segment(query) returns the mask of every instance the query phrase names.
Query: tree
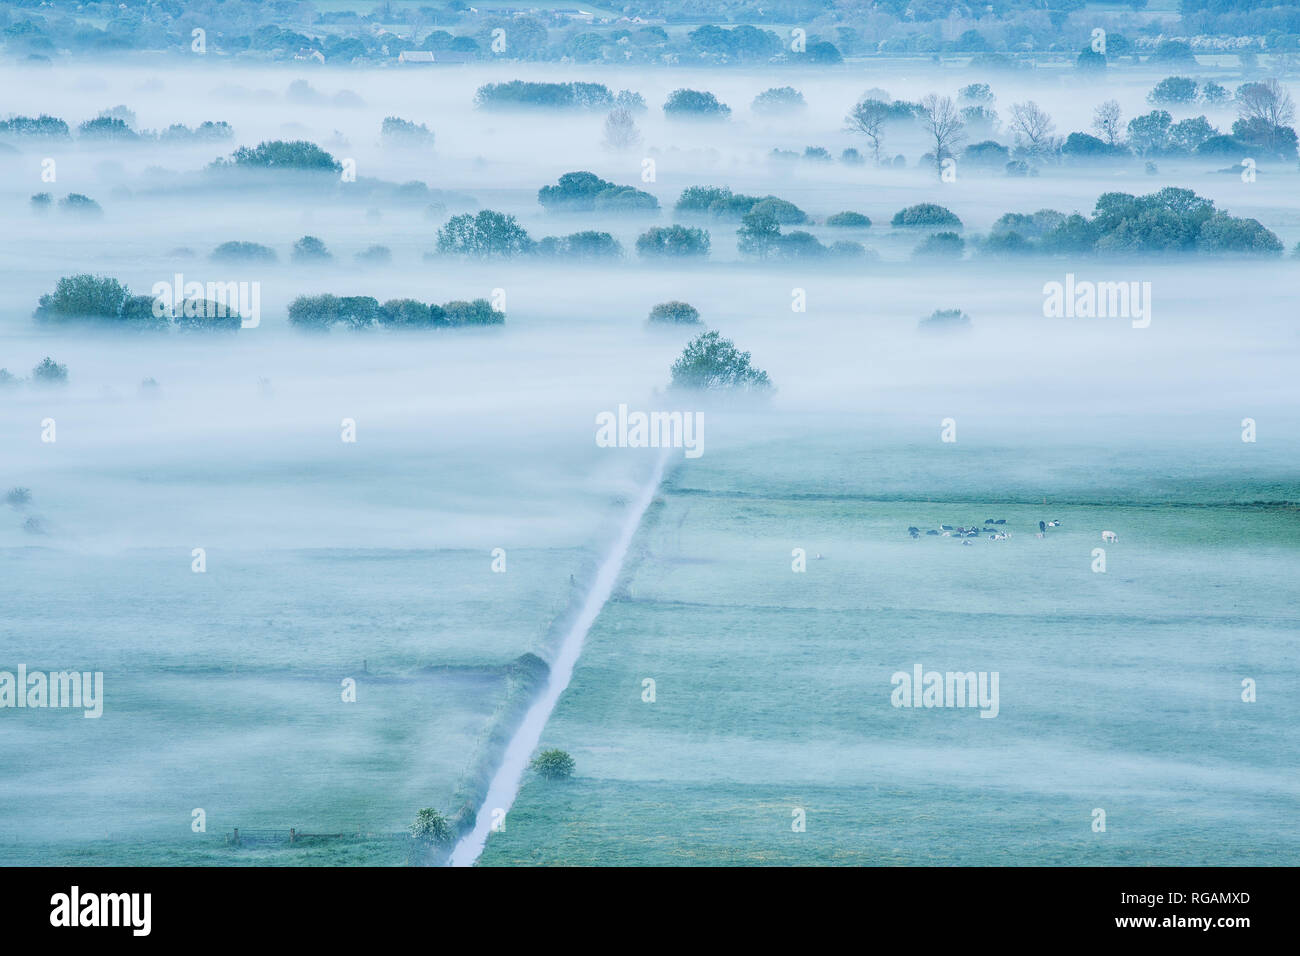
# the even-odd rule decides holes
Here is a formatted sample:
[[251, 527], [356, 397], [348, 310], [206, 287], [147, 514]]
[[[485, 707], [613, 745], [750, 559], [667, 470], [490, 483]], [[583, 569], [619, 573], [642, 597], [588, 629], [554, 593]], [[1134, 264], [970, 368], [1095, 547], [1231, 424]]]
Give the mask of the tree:
[[421, 146], [432, 146], [434, 142], [434, 135], [425, 124], [418, 124], [391, 115], [383, 120], [381, 126], [381, 139], [386, 146], [414, 147]]
[[1045, 152], [1050, 148], [1055, 127], [1050, 115], [1033, 101], [1022, 102], [1011, 106], [1011, 126], [1018, 144], [1022, 144], [1028, 153], [1036, 155]]
[[32, 371], [32, 380], [38, 384], [55, 385], [66, 384], [68, 377], [68, 371], [67, 366], [56, 362], [51, 358], [47, 356]]
[[301, 238], [295, 242], [291, 256], [293, 262], [325, 262], [330, 260], [334, 257], [329, 253], [322, 240], [316, 237], [307, 235]]
[[894, 215], [890, 224], [895, 227], [946, 227], [960, 229], [962, 225], [961, 219], [945, 207], [931, 203], [921, 203], [901, 210]]
[[709, 331], [698, 336], [687, 345], [671, 369], [671, 384], [673, 388], [696, 390], [716, 390], [762, 392], [770, 391], [772, 387], [767, 372], [751, 367], [750, 353], [737, 350], [733, 342], [724, 338], [716, 331]]
[[1172, 126], [1172, 117], [1167, 111], [1159, 110], [1130, 120], [1128, 130], [1130, 144], [1135, 152], [1141, 156], [1158, 155], [1168, 148], [1170, 130]]
[[541, 752], [531, 761], [531, 766], [538, 774], [547, 779], [554, 780], [571, 778], [575, 768], [575, 760], [567, 753], [561, 749], [551, 748]]
[[219, 167], [231, 165], [243, 168], [309, 170], [314, 171], [340, 171], [342, 167], [333, 156], [310, 141], [264, 141], [256, 147], [241, 147], [233, 153], [230, 160], [218, 160], [212, 165]]
[[758, 114], [771, 116], [787, 114], [801, 111], [806, 108], [806, 102], [801, 92], [789, 86], [777, 88], [770, 88], [757, 95], [753, 101], [751, 107], [752, 111]]
[[1295, 107], [1292, 98], [1276, 79], [1271, 78], [1265, 81], [1243, 84], [1236, 92], [1239, 116], [1243, 119], [1260, 119], [1274, 126], [1288, 125], [1295, 120]]
[[743, 217], [741, 226], [737, 233], [738, 239], [738, 250], [745, 255], [753, 255], [765, 260], [781, 239], [780, 224], [773, 210], [756, 206]]
[[1197, 95], [1197, 83], [1189, 77], [1174, 76], [1163, 79], [1157, 85], [1148, 95], [1148, 102], [1156, 105], [1171, 104], [1181, 104], [1193, 102]]
[[730, 108], [716, 99], [714, 93], [683, 88], [679, 88], [671, 93], [663, 108], [666, 115], [673, 116], [688, 116], [722, 118], [730, 114]]
[[638, 254], [644, 257], [672, 258], [705, 257], [709, 254], [710, 246], [709, 234], [705, 230], [677, 225], [672, 225], [667, 227], [654, 227], [637, 238], [636, 247]]
[[60, 278], [54, 292], [40, 297], [35, 317], [39, 321], [58, 322], [115, 319], [119, 317], [130, 290], [114, 278], [82, 274], [76, 276]]
[[468, 213], [453, 217], [437, 232], [437, 249], [439, 253], [477, 257], [511, 257], [532, 252], [534, 243], [514, 216], [486, 209], [474, 215]]
[[431, 846], [444, 846], [451, 842], [453, 835], [450, 825], [445, 815], [436, 809], [424, 808], [418, 811], [415, 822], [411, 825], [410, 830], [412, 837], [419, 842]]
[[1102, 103], [1095, 109], [1092, 124], [1092, 128], [1107, 145], [1114, 146], [1118, 145], [1121, 137], [1121, 128], [1122, 112], [1118, 101], [1111, 99]]
[[642, 143], [642, 136], [633, 118], [632, 112], [626, 108], [617, 108], [608, 114], [605, 120], [603, 146], [610, 151], [624, 151], [637, 148]]
[[648, 321], [653, 324], [701, 325], [699, 310], [684, 301], [673, 300], [655, 305], [649, 313]]
[[949, 96], [940, 97], [935, 94], [929, 94], [921, 102], [923, 124], [934, 142], [934, 154], [937, 174], [942, 175], [942, 164], [944, 159], [952, 156], [954, 149], [962, 138], [964, 127], [954, 101]]
[[866, 137], [871, 145], [873, 157], [878, 165], [880, 158], [880, 152], [883, 140], [885, 126], [890, 116], [889, 105], [873, 99], [861, 101], [855, 105], [846, 117], [846, 130]]
[[942, 258], [961, 259], [964, 253], [965, 243], [958, 233], [949, 231], [936, 233], [929, 236], [917, 246], [913, 253], [913, 258]]

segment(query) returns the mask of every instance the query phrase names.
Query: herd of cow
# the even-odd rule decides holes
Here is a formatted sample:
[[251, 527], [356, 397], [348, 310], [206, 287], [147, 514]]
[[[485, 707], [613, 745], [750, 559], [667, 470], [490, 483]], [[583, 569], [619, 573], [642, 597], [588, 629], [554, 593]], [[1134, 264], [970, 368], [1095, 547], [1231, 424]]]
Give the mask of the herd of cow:
[[[917, 526], [909, 526], [908, 533], [913, 539], [917, 539], [923, 534], [930, 536], [954, 537], [963, 539], [963, 544], [969, 543], [968, 539], [977, 538], [986, 533], [989, 540], [996, 541], [1005, 540], [1012, 536], [1011, 532], [1000, 527], [1006, 525], [1006, 519], [987, 518], [982, 527], [977, 525], [955, 527], [947, 524], [941, 524], [938, 529], [932, 529], [922, 532]], [[1049, 528], [1059, 528], [1062, 522], [1058, 519], [1050, 521], [1039, 520], [1038, 525], [1039, 530], [1036, 537], [1043, 538]], [[1103, 542], [1117, 542], [1117, 535], [1112, 531], [1106, 530], [1101, 533]]]

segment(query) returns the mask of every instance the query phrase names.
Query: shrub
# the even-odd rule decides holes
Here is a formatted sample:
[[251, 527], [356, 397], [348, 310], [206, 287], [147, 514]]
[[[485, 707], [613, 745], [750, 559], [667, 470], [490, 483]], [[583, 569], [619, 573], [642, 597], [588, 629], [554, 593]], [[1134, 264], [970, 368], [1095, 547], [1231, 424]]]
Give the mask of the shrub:
[[846, 211], [832, 215], [826, 219], [825, 225], [829, 227], [846, 228], [868, 228], [871, 224], [870, 218], [858, 212]]
[[960, 309], [948, 309], [946, 310], [936, 310], [929, 316], [919, 322], [918, 327], [925, 331], [954, 331], [968, 329], [971, 325], [970, 317]]
[[10, 489], [6, 492], [5, 499], [6, 503], [15, 508], [21, 508], [30, 504], [32, 497], [30, 490], [25, 487], [15, 487]]
[[891, 221], [893, 227], [946, 227], [962, 228], [962, 222], [956, 215], [946, 208], [932, 203], [921, 203], [901, 210], [895, 214]]
[[575, 768], [575, 762], [569, 754], [562, 750], [551, 748], [541, 752], [531, 761], [531, 766], [538, 774], [547, 779], [554, 780], [571, 778]]
[[418, 811], [415, 822], [411, 825], [410, 830], [412, 837], [419, 842], [431, 846], [443, 846], [449, 844], [453, 838], [453, 832], [445, 815], [436, 809], [424, 808]]

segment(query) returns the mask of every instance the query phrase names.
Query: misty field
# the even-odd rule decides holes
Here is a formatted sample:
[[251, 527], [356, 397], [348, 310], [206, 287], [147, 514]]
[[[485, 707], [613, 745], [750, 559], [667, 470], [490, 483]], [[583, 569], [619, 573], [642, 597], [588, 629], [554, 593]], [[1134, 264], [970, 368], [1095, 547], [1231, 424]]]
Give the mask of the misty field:
[[[1298, 675], [1288, 650], [1300, 618], [1292, 578], [1300, 544], [1279, 529], [1294, 525], [1295, 510], [1211, 502], [1195, 489], [1176, 497], [1142, 495], [1120, 504], [1088, 470], [1098, 459], [1077, 449], [1052, 447], [1052, 462], [1074, 465], [1074, 481], [1055, 484], [1047, 503], [989, 495], [992, 489], [1028, 484], [1000, 473], [997, 454], [967, 452], [945, 465], [898, 448], [882, 462], [858, 438], [821, 435], [791, 451], [759, 442], [677, 470], [641, 532], [618, 593], [589, 635], [583, 659], [542, 740], [575, 755], [573, 780], [529, 782], [483, 856], [482, 865], [615, 863], [641, 865], [846, 864], [1274, 864], [1295, 862], [1300, 835], [1287, 810], [1298, 796], [1292, 768], [1300, 754], [1296, 704], [1284, 690]], [[925, 669], [1001, 672], [997, 719], [982, 719], [976, 709], [916, 710], [891, 707], [891, 673]], [[908, 537], [908, 525], [979, 524], [992, 515], [1007, 520], [1008, 540]], [[838, 490], [810, 493], [771, 487], [768, 465], [779, 459], [823, 462], [800, 487]], [[924, 497], [873, 494], [876, 479], [911, 462], [919, 489], [947, 487], [949, 494]], [[1242, 704], [1240, 679], [1248, 676], [1275, 690], [1267, 706]], [[1118, 530], [1104, 575], [1089, 568], [1102, 528]], [[807, 550], [807, 571], [791, 572], [794, 547]], [[1255, 490], [1243, 475], [1232, 497], [1250, 501]], [[1034, 536], [1041, 517], [1062, 522], [1041, 539]], [[1090, 829], [1096, 807], [1106, 812], [1106, 832]], [[803, 811], [807, 830], [793, 832], [794, 811]], [[1161, 467], [1190, 467], [1162, 455]]]
[[[401, 865], [414, 861], [407, 829], [425, 807], [462, 821], [502, 811], [481, 864], [1292, 864], [1300, 863], [1300, 704], [1296, 699], [1300, 341], [1294, 312], [1300, 209], [1297, 163], [1263, 158], [1248, 180], [1237, 156], [1135, 155], [1108, 163], [1045, 161], [1021, 173], [962, 161], [954, 181], [939, 179], [920, 125], [892, 127], [879, 163], [844, 118], [869, 88], [909, 101], [988, 78], [1002, 106], [1034, 96], [1064, 132], [1085, 129], [1103, 97], [1137, 117], [1168, 67], [1135, 63], [1101, 83], [1059, 65], [988, 75], [919, 58], [791, 74], [807, 109], [774, 117], [751, 105], [785, 78], [765, 68], [472, 62], [414, 71], [224, 60], [200, 65], [0, 63], [6, 114], [58, 114], [75, 127], [122, 103], [139, 131], [228, 122], [228, 139], [16, 139], [0, 161], [0, 593], [0, 669], [103, 671], [105, 712], [6, 709], [0, 717], [0, 862], [198, 865]], [[1011, 213], [1038, 229], [1084, 220], [1106, 194], [1162, 191], [1165, 207], [1214, 208], [1228, 248], [1136, 255], [998, 253], [991, 237]], [[569, 781], [528, 773], [512, 807], [478, 803], [535, 685], [535, 658], [553, 665], [568, 638], [581, 656], [553, 714], [538, 715], [542, 746], [565, 749], [577, 764]], [[636, 147], [607, 149], [604, 111], [495, 111], [474, 106], [481, 86], [513, 80], [599, 83], [644, 94]], [[601, 446], [593, 425], [620, 405], [702, 415], [701, 457], [670, 448], [665, 481], [653, 490], [657, 449]], [[183, 309], [149, 329], [154, 287], [188, 280], [256, 285], [258, 321], [217, 331], [185, 325]], [[999, 713], [893, 707], [891, 675], [917, 666], [1000, 674]], [[761, 395], [682, 394], [673, 364], [705, 329], [727, 337], [775, 386]], [[1148, 286], [1144, 315], [1052, 318], [1044, 288], [1076, 280]], [[589, 634], [573, 628], [633, 502], [655, 495]], [[60, 282], [80, 275], [113, 294], [108, 324], [57, 311]], [[673, 120], [661, 106], [682, 87], [710, 90], [733, 109], [726, 122]], [[455, 246], [467, 220], [492, 211], [510, 225], [506, 255]], [[240, 168], [234, 157], [268, 143], [294, 143], [319, 169]], [[769, 199], [792, 220], [759, 243], [725, 207]], [[631, 204], [541, 202], [583, 170]], [[644, 236], [679, 225], [708, 237], [707, 256], [658, 254]], [[941, 240], [902, 214], [930, 202], [957, 219]], [[692, 187], [725, 188], [724, 214], [676, 206]], [[1267, 232], [1268, 256], [1230, 246], [1244, 217]], [[1173, 111], [1230, 128], [1234, 107], [1210, 102]], [[651, 324], [654, 307], [686, 303], [700, 324]], [[1176, 233], [1185, 210], [1162, 207], [1140, 221]], [[391, 117], [429, 128], [404, 144], [383, 130]], [[1196, 76], [1230, 82], [1239, 67], [1205, 60]], [[977, 538], [946, 537], [942, 526], [977, 526]]]

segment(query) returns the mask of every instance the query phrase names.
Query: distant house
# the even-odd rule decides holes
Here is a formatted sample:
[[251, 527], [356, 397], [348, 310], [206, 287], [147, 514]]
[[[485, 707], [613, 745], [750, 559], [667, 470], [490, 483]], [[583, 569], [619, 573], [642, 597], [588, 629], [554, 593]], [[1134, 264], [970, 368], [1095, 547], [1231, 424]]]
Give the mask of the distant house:
[[320, 63], [325, 63], [325, 58], [322, 52], [318, 50], [308, 49], [301, 49], [292, 57], [296, 61], [312, 61]]
[[409, 50], [401, 52], [397, 58], [399, 63], [434, 63], [435, 59], [434, 55], [431, 51]]

